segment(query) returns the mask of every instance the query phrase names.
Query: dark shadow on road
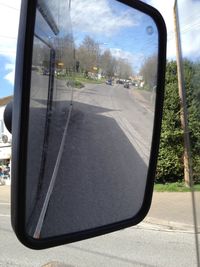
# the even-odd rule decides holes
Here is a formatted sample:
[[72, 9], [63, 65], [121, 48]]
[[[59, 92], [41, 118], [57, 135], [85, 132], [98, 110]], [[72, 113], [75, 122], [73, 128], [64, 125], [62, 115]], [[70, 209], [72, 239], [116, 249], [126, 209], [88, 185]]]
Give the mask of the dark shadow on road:
[[[107, 109], [97, 106], [74, 102], [73, 108], [64, 149], [60, 166], [55, 185], [50, 200], [41, 233], [41, 237], [48, 237], [71, 233], [101, 226], [133, 217], [139, 210], [142, 204], [146, 182], [147, 167], [143, 160], [137, 152], [117, 123], [108, 113], [114, 110]], [[53, 104], [60, 107], [53, 110], [49, 133], [49, 145], [46, 149], [46, 160], [42, 182], [38, 180], [39, 170], [38, 166], [32, 164], [37, 157], [32, 147], [37, 145], [37, 136], [35, 136], [34, 145], [30, 139], [28, 151], [29, 151], [29, 161], [27, 175], [27, 229], [30, 235], [33, 235], [42, 207], [52, 175], [56, 161], [67, 118], [69, 102], [63, 101], [59, 101]], [[32, 110], [31, 112], [36, 119], [43, 113], [43, 108], [39, 107]], [[41, 127], [37, 123], [33, 131], [36, 132]], [[40, 183], [40, 190], [36, 191], [37, 183]], [[44, 100], [38, 99], [42, 107], [43, 101]]]

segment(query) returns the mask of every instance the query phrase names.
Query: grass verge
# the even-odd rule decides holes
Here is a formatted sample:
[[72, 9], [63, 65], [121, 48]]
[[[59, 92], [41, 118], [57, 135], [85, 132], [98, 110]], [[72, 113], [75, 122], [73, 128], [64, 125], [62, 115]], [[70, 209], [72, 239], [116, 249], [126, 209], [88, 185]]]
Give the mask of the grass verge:
[[[182, 182], [178, 182], [174, 183], [158, 184], [156, 183], [154, 186], [154, 191], [159, 192], [189, 192], [191, 191], [190, 188], [186, 187], [184, 183]], [[194, 187], [194, 191], [200, 191], [200, 184], [195, 184]]]
[[103, 78], [98, 80], [90, 78], [85, 77], [81, 75], [68, 76], [66, 75], [61, 75], [57, 76], [57, 79], [65, 80], [69, 80], [74, 82], [75, 88], [78, 84], [77, 88], [81, 88], [79, 85], [82, 84], [83, 85], [82, 87], [84, 87], [84, 84], [90, 84], [88, 83], [95, 84], [101, 84], [106, 82], [105, 78]]
[[77, 81], [84, 84], [84, 83], [99, 84], [105, 83], [105, 79], [97, 80], [87, 78], [81, 77], [75, 77], [75, 81]]

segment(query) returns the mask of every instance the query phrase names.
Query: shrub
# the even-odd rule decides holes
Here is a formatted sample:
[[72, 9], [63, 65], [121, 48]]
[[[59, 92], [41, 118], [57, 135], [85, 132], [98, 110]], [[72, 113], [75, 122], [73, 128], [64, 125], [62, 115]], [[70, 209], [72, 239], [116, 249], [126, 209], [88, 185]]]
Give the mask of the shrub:
[[[180, 104], [178, 91], [177, 74], [177, 68], [175, 60], [167, 63], [166, 73], [165, 94], [163, 117], [162, 126], [160, 146], [157, 168], [156, 182], [173, 182], [183, 180], [184, 173], [183, 166], [183, 130], [181, 129], [180, 116]], [[188, 118], [189, 130], [191, 145], [192, 159], [193, 165], [192, 165], [195, 182], [200, 182], [200, 63], [194, 63], [184, 59], [184, 70], [185, 86], [187, 98]]]

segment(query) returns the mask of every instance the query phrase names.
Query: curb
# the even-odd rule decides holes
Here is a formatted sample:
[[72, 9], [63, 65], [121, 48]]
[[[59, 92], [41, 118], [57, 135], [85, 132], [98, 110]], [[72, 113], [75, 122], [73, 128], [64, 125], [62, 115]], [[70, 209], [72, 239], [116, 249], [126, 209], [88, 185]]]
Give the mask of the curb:
[[[186, 224], [181, 222], [170, 221], [154, 218], [150, 217], [146, 217], [142, 223], [141, 226], [146, 226], [142, 224], [145, 224], [151, 228], [159, 230], [177, 231], [181, 231], [185, 232], [194, 233], [194, 225], [190, 224]], [[198, 227], [198, 233], [200, 233], [200, 227]]]

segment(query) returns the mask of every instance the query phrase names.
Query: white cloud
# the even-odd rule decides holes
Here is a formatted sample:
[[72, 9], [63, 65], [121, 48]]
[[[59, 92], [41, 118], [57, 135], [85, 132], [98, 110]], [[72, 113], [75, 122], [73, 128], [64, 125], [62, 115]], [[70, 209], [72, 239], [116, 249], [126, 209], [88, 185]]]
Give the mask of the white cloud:
[[107, 36], [113, 35], [120, 29], [124, 27], [131, 27], [137, 25], [138, 21], [135, 18], [130, 12], [129, 8], [126, 12], [125, 10], [117, 9], [117, 13], [115, 13], [115, 10], [109, 5], [109, 1], [105, 0], [83, 0], [85, 1], [79, 0], [73, 0], [71, 8], [71, 16], [73, 28], [83, 32], [88, 32], [97, 34], [101, 33]]
[[175, 45], [175, 41], [174, 36], [175, 38], [174, 31], [174, 27], [173, 10], [174, 0], [163, 1], [155, 0], [147, 0], [146, 2], [150, 5], [154, 6], [160, 12], [164, 19], [167, 27], [168, 38], [167, 49], [167, 58], [175, 58], [176, 52]]
[[185, 57], [189, 57], [196, 58], [200, 56], [199, 50], [200, 44], [200, 37], [199, 33], [200, 29], [200, 20], [199, 15], [200, 5], [200, 1], [190, 0], [182, 0], [182, 5], [179, 5], [180, 7], [179, 15], [180, 19], [181, 34], [182, 42], [182, 46], [183, 56]]
[[[190, 0], [180, 0], [178, 1], [181, 35], [183, 55], [185, 57], [189, 57], [193, 58], [199, 55], [200, 39], [199, 31], [200, 25], [199, 13], [200, 7], [200, 1]], [[175, 40], [174, 31], [174, 23], [173, 12], [174, 0], [163, 1], [157, 0], [148, 0], [144, 1], [151, 5], [158, 9], [164, 18], [167, 28], [168, 33], [167, 56], [170, 59], [175, 58], [176, 56]]]
[[118, 59], [123, 59], [127, 61], [132, 64], [135, 62], [137, 63], [138, 62], [143, 62], [145, 59], [145, 55], [144, 53], [140, 53], [134, 54], [128, 51], [125, 51], [119, 48], [110, 48], [110, 51], [113, 56]]
[[145, 54], [143, 53], [136, 53], [134, 54], [127, 51], [125, 51], [119, 48], [110, 48], [110, 51], [113, 56], [117, 59], [122, 59], [126, 61], [131, 64], [132, 67], [135, 72], [138, 72], [140, 69], [145, 60]]
[[0, 31], [0, 55], [6, 57], [9, 63], [5, 65], [5, 69], [10, 72], [2, 79], [4, 79], [8, 80], [13, 86], [14, 82], [14, 70], [15, 66], [16, 50], [17, 41], [18, 29], [19, 20], [20, 6], [21, 0], [0, 0], [0, 26], [1, 24]]
[[117, 48], [110, 48], [111, 53], [115, 58], [119, 58], [123, 59], [128, 60], [133, 57], [132, 53], [125, 51], [121, 50], [123, 49]]
[[3, 78], [6, 79], [8, 81], [13, 85], [14, 85], [15, 70], [15, 65], [14, 63], [10, 63], [5, 65], [5, 69], [9, 71], [9, 73]]
[[0, 3], [0, 26], [1, 24], [0, 31], [0, 54], [3, 55], [11, 57], [15, 57], [16, 52], [16, 48], [18, 29], [19, 18], [20, 4], [21, 0], [14, 0], [16, 1], [10, 0], [1, 0]]

